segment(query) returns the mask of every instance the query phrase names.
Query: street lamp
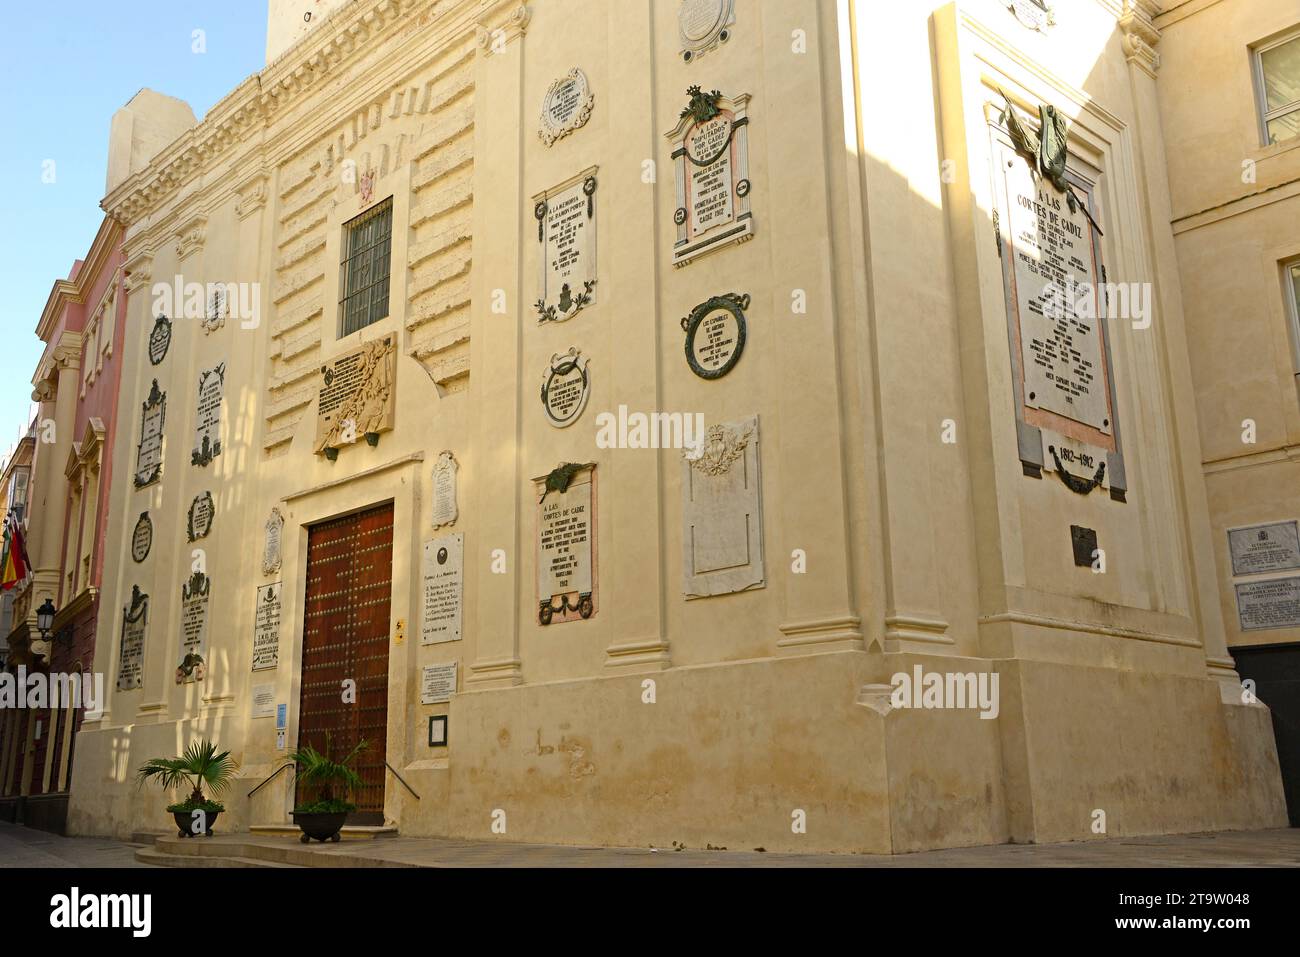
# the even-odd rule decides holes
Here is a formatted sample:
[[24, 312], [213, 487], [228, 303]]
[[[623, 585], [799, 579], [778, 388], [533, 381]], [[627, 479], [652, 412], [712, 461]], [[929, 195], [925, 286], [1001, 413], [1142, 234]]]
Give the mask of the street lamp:
[[48, 640], [49, 634], [53, 627], [56, 610], [51, 598], [47, 597], [45, 601], [37, 610], [37, 626], [42, 636], [42, 640]]

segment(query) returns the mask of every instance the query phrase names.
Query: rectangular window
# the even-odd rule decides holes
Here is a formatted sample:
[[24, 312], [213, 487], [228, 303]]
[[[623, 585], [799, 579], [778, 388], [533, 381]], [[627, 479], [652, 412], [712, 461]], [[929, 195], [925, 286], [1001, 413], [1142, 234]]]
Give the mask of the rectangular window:
[[1257, 92], [1263, 137], [1266, 144], [1278, 144], [1300, 136], [1300, 30], [1257, 47], [1255, 51], [1255, 65]]
[[1286, 292], [1292, 336], [1295, 374], [1300, 377], [1300, 259], [1284, 265]]
[[347, 336], [388, 316], [390, 275], [392, 216], [392, 202], [391, 198], [344, 225], [343, 259], [340, 274], [340, 300], [341, 336]]

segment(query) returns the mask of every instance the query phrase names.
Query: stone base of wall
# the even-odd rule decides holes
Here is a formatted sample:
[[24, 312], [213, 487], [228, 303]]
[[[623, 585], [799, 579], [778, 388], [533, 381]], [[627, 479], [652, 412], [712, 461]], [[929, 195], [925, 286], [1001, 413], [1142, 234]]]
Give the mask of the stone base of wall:
[[[450, 707], [448, 749], [430, 749], [422, 738], [411, 749], [414, 759], [398, 765], [399, 745], [389, 742], [389, 756], [419, 800], [389, 776], [388, 813], [403, 834], [514, 842], [672, 847], [672, 843], [748, 850], [885, 853], [1008, 842], [1052, 842], [1134, 835], [1286, 826], [1286, 816], [1269, 712], [1261, 705], [1223, 704], [1215, 680], [1017, 660], [993, 662], [938, 656], [848, 652], [674, 669], [658, 673], [460, 693]], [[164, 797], [107, 773], [177, 749], [175, 723], [82, 733], [69, 820], [70, 833], [125, 836], [165, 824]], [[898, 709], [890, 704], [889, 678], [920, 666], [924, 672], [998, 672], [999, 714], [983, 720], [977, 710]], [[254, 769], [226, 795], [221, 830], [284, 822], [289, 775], [282, 775], [250, 801], [245, 794], [274, 768]], [[427, 724], [424, 707], [413, 724], [418, 739]], [[646, 703], [648, 679], [653, 681], [654, 703]]]

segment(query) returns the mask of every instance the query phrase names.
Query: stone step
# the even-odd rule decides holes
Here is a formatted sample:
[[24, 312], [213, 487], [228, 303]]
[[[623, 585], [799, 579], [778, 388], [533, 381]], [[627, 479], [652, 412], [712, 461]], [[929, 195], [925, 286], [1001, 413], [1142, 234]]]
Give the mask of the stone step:
[[302, 865], [235, 856], [181, 855], [165, 853], [153, 848], [146, 847], [137, 850], [134, 856], [137, 861], [155, 866], [178, 868], [297, 868]]
[[[342, 841], [365, 840], [398, 836], [397, 826], [344, 826], [341, 831]], [[254, 825], [249, 828], [249, 833], [254, 836], [281, 837], [300, 837], [302, 832], [296, 824], [279, 824], [277, 825]]]
[[[416, 866], [386, 860], [355, 852], [340, 853], [340, 845], [331, 843], [303, 845], [296, 838], [301, 833], [295, 830], [293, 841], [281, 836], [230, 834], [201, 838], [158, 837], [153, 849], [157, 854], [183, 861], [215, 861], [248, 860], [274, 866], [320, 867], [325, 868], [358, 867], [405, 867]], [[251, 866], [247, 865], [219, 863], [215, 865], [196, 864], [192, 866]]]

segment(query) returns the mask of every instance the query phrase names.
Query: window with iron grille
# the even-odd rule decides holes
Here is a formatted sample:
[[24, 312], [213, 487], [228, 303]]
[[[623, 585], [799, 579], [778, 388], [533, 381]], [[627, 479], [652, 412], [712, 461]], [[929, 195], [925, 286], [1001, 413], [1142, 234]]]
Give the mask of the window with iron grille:
[[391, 198], [344, 225], [343, 258], [340, 275], [340, 302], [341, 336], [349, 335], [388, 316], [390, 279], [392, 216], [392, 202]]

